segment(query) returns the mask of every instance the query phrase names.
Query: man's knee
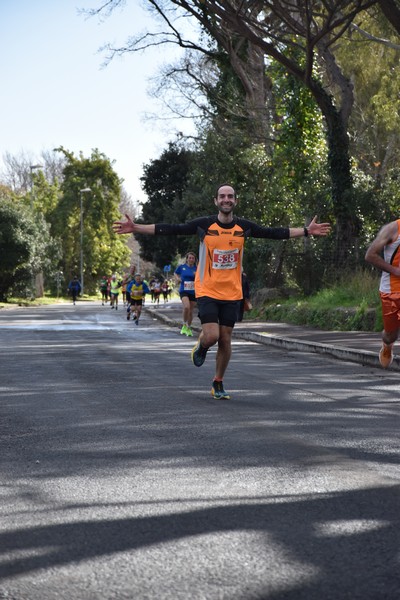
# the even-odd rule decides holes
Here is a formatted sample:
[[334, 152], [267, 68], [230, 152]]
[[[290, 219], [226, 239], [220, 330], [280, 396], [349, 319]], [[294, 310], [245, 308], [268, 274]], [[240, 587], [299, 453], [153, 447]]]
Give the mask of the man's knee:
[[220, 336], [220, 332], [219, 327], [217, 323], [203, 323], [202, 326], [201, 342], [204, 347], [208, 348], [216, 344]]
[[232, 335], [232, 328], [221, 327], [220, 330], [218, 339], [218, 343], [219, 347], [223, 349], [226, 348], [230, 348], [231, 347]]
[[218, 342], [219, 342], [219, 336], [217, 335], [213, 332], [208, 332], [206, 333], [203, 331], [202, 339], [201, 342], [204, 347], [208, 348], [214, 345]]
[[390, 331], [383, 330], [382, 335], [382, 339], [386, 344], [390, 344], [395, 342], [398, 338], [399, 331], [398, 329], [394, 331]]

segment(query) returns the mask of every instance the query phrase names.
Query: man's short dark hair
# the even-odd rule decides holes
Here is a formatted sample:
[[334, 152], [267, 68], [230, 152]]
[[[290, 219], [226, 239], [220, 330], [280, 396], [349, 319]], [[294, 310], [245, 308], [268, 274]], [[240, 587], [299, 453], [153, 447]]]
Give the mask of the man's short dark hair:
[[215, 198], [218, 198], [218, 193], [220, 188], [226, 186], [232, 187], [232, 188], [234, 192], [234, 196], [236, 199], [236, 192], [234, 187], [229, 183], [222, 183], [224, 184], [220, 184], [217, 188]]

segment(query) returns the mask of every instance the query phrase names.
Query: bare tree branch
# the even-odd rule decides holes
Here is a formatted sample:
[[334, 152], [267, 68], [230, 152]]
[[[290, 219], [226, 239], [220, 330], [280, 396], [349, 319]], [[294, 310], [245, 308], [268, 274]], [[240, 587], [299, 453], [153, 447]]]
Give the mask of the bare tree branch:
[[359, 33], [363, 37], [368, 40], [384, 46], [388, 47], [397, 51], [400, 50], [400, 44], [396, 44], [390, 40], [382, 38], [379, 38], [369, 33], [361, 28], [356, 24], [352, 22], [350, 29]]

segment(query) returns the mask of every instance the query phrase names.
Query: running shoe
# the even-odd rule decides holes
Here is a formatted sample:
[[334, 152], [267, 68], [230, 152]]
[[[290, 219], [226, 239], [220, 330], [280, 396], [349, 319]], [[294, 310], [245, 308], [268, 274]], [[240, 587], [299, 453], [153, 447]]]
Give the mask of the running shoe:
[[181, 329], [180, 332], [181, 335], [188, 335], [187, 333], [187, 329], [188, 329], [186, 325], [187, 324], [184, 324]]
[[393, 358], [393, 351], [392, 353], [393, 344], [386, 345], [388, 344], [383, 343], [381, 349], [379, 353], [379, 361], [382, 367], [386, 369], [387, 368], [392, 364]]
[[211, 393], [214, 398], [220, 400], [228, 400], [230, 399], [230, 395], [224, 390], [223, 383], [222, 381], [213, 381], [212, 387], [211, 389]]
[[200, 341], [198, 341], [192, 350], [191, 355], [192, 361], [195, 366], [200, 367], [204, 363], [208, 349], [206, 349], [202, 346], [201, 345]]
[[186, 331], [186, 336], [191, 337], [193, 337], [193, 332], [190, 326], [187, 326]]
[[137, 319], [137, 314], [138, 313], [134, 312], [132, 318], [133, 321], [136, 321]]
[[130, 311], [127, 311], [127, 320], [130, 320], [130, 318], [131, 314], [130, 316]]

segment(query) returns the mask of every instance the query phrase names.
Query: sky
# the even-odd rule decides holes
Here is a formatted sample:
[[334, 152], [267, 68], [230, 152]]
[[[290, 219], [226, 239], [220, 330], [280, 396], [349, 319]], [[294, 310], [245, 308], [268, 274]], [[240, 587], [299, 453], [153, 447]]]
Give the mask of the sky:
[[176, 61], [178, 50], [163, 46], [140, 53], [131, 53], [115, 59], [106, 67], [102, 67], [106, 54], [98, 51], [106, 42], [122, 46], [128, 38], [155, 26], [153, 18], [143, 9], [141, 0], [127, 0], [125, 7], [117, 10], [106, 20], [79, 14], [79, 9], [99, 8], [102, 0], [0, 0], [0, 51], [2, 59], [0, 66], [0, 175], [4, 168], [3, 159], [5, 152], [15, 155], [23, 153], [29, 156], [34, 164], [40, 161], [40, 153], [61, 146], [78, 156], [81, 151], [88, 158], [95, 147], [114, 162], [113, 167], [120, 178], [124, 179], [123, 186], [134, 201], [144, 201], [145, 197], [140, 185], [143, 165], [159, 157], [169, 142], [174, 140], [176, 131], [189, 131], [186, 122], [166, 125], [155, 120], [145, 120], [145, 113], [159, 113], [162, 105], [148, 95], [151, 77], [156, 77], [163, 63]]

